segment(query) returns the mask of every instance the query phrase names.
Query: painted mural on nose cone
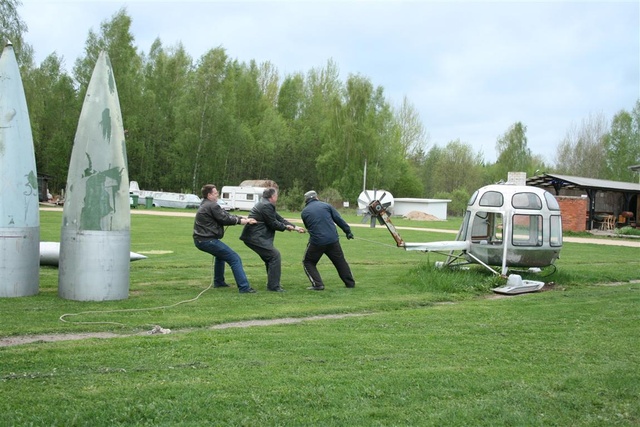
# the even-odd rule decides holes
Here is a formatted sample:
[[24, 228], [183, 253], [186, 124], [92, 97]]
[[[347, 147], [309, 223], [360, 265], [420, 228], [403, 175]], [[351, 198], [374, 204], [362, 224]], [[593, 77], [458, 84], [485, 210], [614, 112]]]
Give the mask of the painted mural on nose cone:
[[129, 186], [125, 138], [119, 101], [113, 69], [107, 53], [102, 52], [98, 58], [86, 93], [76, 132], [69, 168], [61, 234], [59, 269], [59, 296], [66, 299], [95, 301], [123, 299], [128, 298], [130, 250], [130, 219]]
[[98, 59], [86, 94], [74, 142], [67, 180], [67, 193], [64, 208], [63, 227], [70, 227], [79, 230], [113, 231], [118, 230], [129, 230], [130, 224], [129, 183], [127, 167], [126, 147], [118, 94], [111, 64], [107, 54], [103, 51]]
[[8, 42], [0, 55], [0, 286], [0, 297], [19, 297], [37, 294], [39, 290], [39, 246], [40, 234], [38, 186], [34, 148], [30, 122], [24, 89], [12, 44]]

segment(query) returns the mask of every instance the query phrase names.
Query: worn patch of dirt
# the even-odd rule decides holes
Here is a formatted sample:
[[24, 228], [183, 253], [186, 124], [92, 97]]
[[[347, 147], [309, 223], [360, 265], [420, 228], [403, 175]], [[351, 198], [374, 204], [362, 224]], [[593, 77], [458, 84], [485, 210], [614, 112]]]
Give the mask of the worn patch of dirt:
[[[171, 333], [172, 332], [187, 332], [193, 330], [169, 330], [156, 325], [150, 331], [131, 334], [120, 334], [107, 332], [85, 333], [71, 333], [49, 334], [18, 336], [0, 338], [0, 347], [6, 347], [24, 344], [79, 340], [88, 339], [102, 339], [150, 335]], [[238, 328], [243, 328], [257, 326], [264, 326], [300, 323], [308, 321], [332, 319], [339, 319], [351, 317], [363, 316], [367, 314], [338, 314], [334, 315], [322, 315], [299, 318], [287, 318], [260, 320], [255, 320], [236, 322], [214, 325], [209, 328], [215, 330], [219, 329]]]
[[52, 334], [32, 335], [7, 337], [0, 339], [0, 347], [6, 347], [24, 344], [46, 342], [68, 341], [95, 338], [114, 338], [128, 336], [105, 332], [98, 333], [85, 333], [63, 334]]

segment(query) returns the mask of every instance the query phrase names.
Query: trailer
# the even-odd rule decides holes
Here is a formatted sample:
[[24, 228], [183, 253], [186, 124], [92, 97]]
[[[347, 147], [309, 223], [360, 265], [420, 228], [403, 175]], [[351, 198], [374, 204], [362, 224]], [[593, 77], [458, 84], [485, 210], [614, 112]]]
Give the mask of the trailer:
[[258, 203], [262, 197], [265, 187], [247, 186], [223, 186], [220, 195], [220, 200], [224, 201], [233, 209], [248, 211], [252, 209], [254, 205]]
[[261, 200], [264, 190], [273, 187], [278, 188], [278, 185], [274, 181], [266, 179], [260, 180], [246, 180], [241, 182], [239, 186], [223, 186], [220, 195], [219, 199], [229, 204], [232, 209], [236, 209], [249, 211]]
[[138, 183], [135, 181], [130, 181], [129, 190], [131, 205], [136, 205], [133, 196], [137, 196], [137, 200], [139, 204], [147, 204], [147, 199], [149, 202], [149, 207], [187, 208], [198, 208], [201, 202], [201, 198], [194, 194], [144, 190], [140, 190]]

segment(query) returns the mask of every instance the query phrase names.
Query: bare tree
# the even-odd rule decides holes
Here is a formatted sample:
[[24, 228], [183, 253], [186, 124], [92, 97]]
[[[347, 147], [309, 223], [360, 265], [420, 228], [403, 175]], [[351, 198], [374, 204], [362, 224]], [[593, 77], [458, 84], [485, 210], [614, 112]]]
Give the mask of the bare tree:
[[594, 178], [603, 178], [604, 176], [606, 165], [605, 161], [606, 157], [605, 136], [607, 135], [609, 125], [603, 114], [591, 114], [588, 118], [583, 120], [580, 127], [573, 125], [559, 145], [556, 154], [556, 168], [557, 172], [569, 175]]
[[418, 113], [413, 105], [409, 101], [405, 95], [401, 107], [396, 112], [395, 117], [401, 131], [400, 141], [403, 151], [403, 157], [406, 158], [420, 151], [426, 151], [427, 141], [427, 136]]

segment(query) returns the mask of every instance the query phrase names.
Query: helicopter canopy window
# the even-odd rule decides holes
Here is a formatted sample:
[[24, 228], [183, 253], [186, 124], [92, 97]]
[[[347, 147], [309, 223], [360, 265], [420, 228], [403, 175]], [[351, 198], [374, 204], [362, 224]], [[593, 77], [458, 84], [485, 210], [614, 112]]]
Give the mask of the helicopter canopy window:
[[515, 214], [513, 217], [512, 241], [514, 246], [542, 246], [543, 239], [543, 219], [541, 215], [529, 215]]
[[471, 239], [472, 243], [488, 244], [493, 245], [498, 245], [502, 244], [503, 236], [503, 217], [501, 213], [491, 212], [485, 212], [481, 211], [476, 213], [474, 217], [471, 232]]
[[535, 193], [525, 192], [514, 194], [512, 198], [512, 207], [520, 209], [531, 209], [540, 210], [542, 207], [542, 202], [540, 198]]
[[550, 218], [550, 246], [562, 246], [562, 234], [561, 215], [552, 215]]
[[503, 205], [503, 196], [500, 192], [492, 191], [488, 191], [484, 193], [480, 199], [480, 206], [484, 206], [499, 207]]
[[468, 206], [470, 206], [474, 204], [476, 199], [479, 192], [476, 190], [472, 195], [469, 200], [468, 202]]
[[549, 210], [560, 211], [560, 207], [558, 203], [556, 198], [550, 193], [549, 192], [545, 192], [544, 194]]

